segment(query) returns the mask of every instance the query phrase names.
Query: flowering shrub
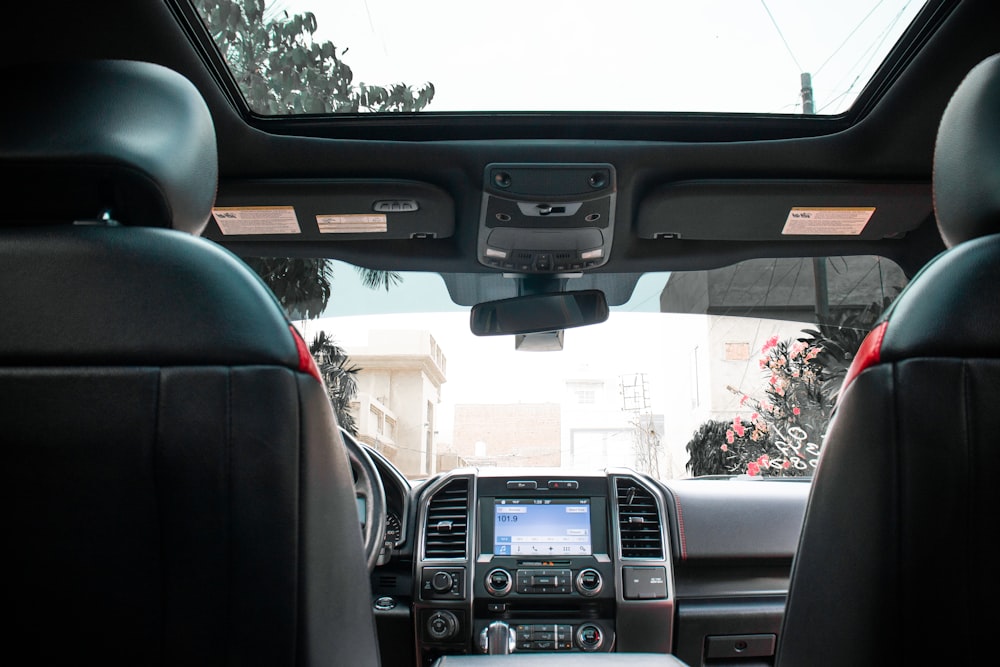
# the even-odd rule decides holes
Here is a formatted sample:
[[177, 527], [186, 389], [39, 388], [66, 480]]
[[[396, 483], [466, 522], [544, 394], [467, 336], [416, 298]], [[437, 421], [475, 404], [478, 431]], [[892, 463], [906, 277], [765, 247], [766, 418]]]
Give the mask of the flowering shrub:
[[846, 371], [864, 338], [899, 293], [899, 287], [893, 293], [860, 309], [846, 309], [830, 315], [814, 329], [803, 329], [801, 339], [781, 341], [774, 335], [761, 347], [758, 363], [763, 375], [763, 389], [753, 395], [733, 387], [727, 388], [740, 397], [740, 407], [751, 412], [749, 419], [738, 415], [731, 421], [709, 421], [699, 427], [686, 447], [690, 455], [687, 468], [692, 475], [745, 474], [752, 476], [810, 476], [817, 463], [821, 445]]
[[762, 474], [797, 475], [811, 474], [816, 464], [820, 448], [835, 402], [828, 379], [829, 371], [819, 358], [824, 348], [814, 340], [806, 339], [778, 341], [776, 336], [768, 340], [762, 348], [759, 364], [765, 375], [764, 399], [758, 400], [742, 393], [741, 404], [752, 405], [770, 435], [770, 440], [777, 452], [768, 459], [769, 466], [762, 466], [759, 461], [747, 463], [747, 474]]
[[779, 341], [775, 336], [766, 341], [760, 352], [759, 365], [764, 374], [763, 398], [757, 398], [731, 387], [731, 391], [740, 395], [740, 407], [752, 410], [748, 418], [737, 414], [731, 422], [712, 421], [702, 425], [687, 446], [690, 456], [688, 467], [692, 475], [719, 474], [746, 474], [750, 476], [798, 476], [811, 475], [816, 464], [822, 440], [831, 415], [835, 399], [828, 381], [830, 373], [821, 359], [823, 347], [813, 339]]

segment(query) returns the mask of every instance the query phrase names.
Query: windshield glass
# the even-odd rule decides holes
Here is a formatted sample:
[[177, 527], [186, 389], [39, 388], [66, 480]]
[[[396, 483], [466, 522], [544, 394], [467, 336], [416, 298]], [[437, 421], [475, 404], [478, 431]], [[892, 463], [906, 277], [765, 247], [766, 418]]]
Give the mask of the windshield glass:
[[[381, 452], [412, 480], [462, 466], [585, 469], [626, 466], [664, 479], [718, 475], [758, 477], [811, 477], [842, 378], [864, 336], [907, 280], [891, 261], [874, 257], [761, 260], [710, 271], [646, 274], [640, 278], [629, 302], [613, 309], [605, 323], [566, 330], [561, 351], [516, 350], [515, 336], [477, 337], [470, 332], [469, 308], [454, 305], [439, 274], [386, 274], [321, 260], [332, 296], [319, 317], [296, 321], [325, 375], [341, 425]], [[257, 271], [290, 262], [316, 267], [316, 260], [250, 260]], [[285, 303], [302, 296], [275, 290]]]
[[252, 110], [261, 114], [390, 112], [589, 111], [792, 113], [838, 114], [849, 108], [925, 4], [915, 0], [713, 0], [685, 1], [509, 0], [501, 4], [458, 0], [250, 0], [193, 0], [195, 6]]

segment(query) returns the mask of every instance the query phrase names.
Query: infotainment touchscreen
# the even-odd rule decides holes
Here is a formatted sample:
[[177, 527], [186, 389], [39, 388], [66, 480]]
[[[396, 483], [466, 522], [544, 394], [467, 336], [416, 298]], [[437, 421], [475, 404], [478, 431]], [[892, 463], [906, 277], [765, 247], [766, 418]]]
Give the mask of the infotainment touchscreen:
[[495, 499], [494, 542], [494, 555], [552, 557], [592, 555], [590, 508], [590, 499]]

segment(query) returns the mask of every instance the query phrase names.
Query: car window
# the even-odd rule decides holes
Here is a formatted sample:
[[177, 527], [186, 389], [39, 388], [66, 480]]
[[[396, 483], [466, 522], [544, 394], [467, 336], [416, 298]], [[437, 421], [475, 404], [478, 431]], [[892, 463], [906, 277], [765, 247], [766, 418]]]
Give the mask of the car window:
[[[275, 287], [319, 361], [342, 425], [384, 455], [413, 480], [458, 467], [543, 467], [569, 470], [628, 467], [665, 479], [711, 476], [811, 477], [844, 375], [862, 339], [907, 281], [900, 268], [886, 258], [864, 257], [757, 259], [710, 271], [645, 274], [636, 283], [630, 300], [612, 308], [607, 322], [563, 331], [561, 351], [530, 351], [513, 336], [478, 337], [471, 333], [469, 308], [454, 304], [440, 275], [420, 273], [382, 273], [327, 260], [250, 260]], [[301, 289], [318, 275], [326, 276], [329, 298], [322, 307]], [[276, 280], [282, 266], [289, 272], [301, 271], [295, 292], [282, 291], [289, 279]], [[309, 317], [295, 304], [310, 303]]]
[[[251, 110], [266, 115], [332, 113], [541, 111], [806, 113], [838, 114], [849, 109], [925, 4], [909, 0], [773, 0], [758, 2], [735, 0], [670, 1], [620, 0], [612, 11], [600, 0], [510, 0], [501, 6], [464, 0], [340, 0], [289, 0], [277, 1], [193, 0]], [[506, 35], [503, 42], [482, 38], [484, 25], [494, 34]]]

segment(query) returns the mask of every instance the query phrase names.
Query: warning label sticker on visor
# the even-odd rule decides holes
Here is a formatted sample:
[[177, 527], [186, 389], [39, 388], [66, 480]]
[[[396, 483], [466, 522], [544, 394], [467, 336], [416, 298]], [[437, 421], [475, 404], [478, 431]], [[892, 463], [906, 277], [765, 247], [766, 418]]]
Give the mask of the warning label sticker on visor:
[[317, 224], [321, 233], [387, 233], [387, 216], [383, 214], [342, 214], [340, 215], [316, 215]]
[[301, 232], [294, 207], [290, 206], [261, 206], [257, 207], [218, 207], [212, 209], [212, 214], [221, 232], [225, 235], [297, 234]]
[[782, 231], [782, 235], [808, 235], [853, 236], [860, 235], [875, 212], [875, 207], [793, 207], [789, 213]]

